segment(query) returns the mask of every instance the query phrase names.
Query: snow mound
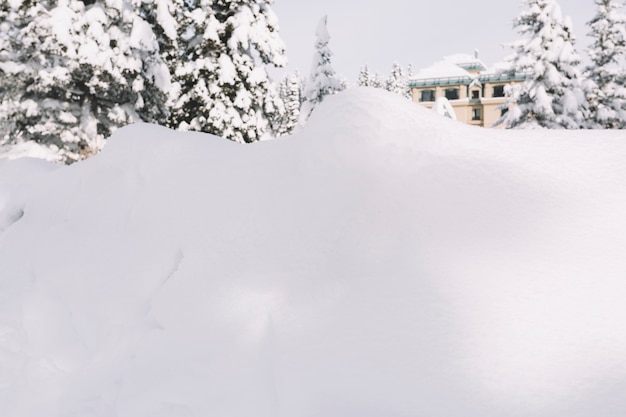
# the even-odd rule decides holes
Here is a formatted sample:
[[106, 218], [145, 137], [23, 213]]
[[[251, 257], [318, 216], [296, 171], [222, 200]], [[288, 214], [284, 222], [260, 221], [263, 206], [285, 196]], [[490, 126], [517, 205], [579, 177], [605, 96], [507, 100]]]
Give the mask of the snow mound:
[[440, 97], [436, 99], [436, 100], [432, 108], [438, 115], [443, 116], [449, 118], [453, 120], [457, 120], [455, 112], [453, 107], [449, 101], [446, 97]]
[[301, 132], [288, 138], [245, 146], [204, 134], [175, 132], [153, 125], [134, 125], [118, 130], [99, 155], [65, 168], [19, 160], [0, 160], [0, 283], [0, 415], [13, 417], [126, 416], [442, 416], [618, 416], [626, 407], [626, 333], [622, 330], [626, 319], [626, 223], [626, 144], [619, 133], [554, 131], [510, 132], [482, 130], [455, 123], [394, 95], [371, 89], [355, 89], [325, 98]]

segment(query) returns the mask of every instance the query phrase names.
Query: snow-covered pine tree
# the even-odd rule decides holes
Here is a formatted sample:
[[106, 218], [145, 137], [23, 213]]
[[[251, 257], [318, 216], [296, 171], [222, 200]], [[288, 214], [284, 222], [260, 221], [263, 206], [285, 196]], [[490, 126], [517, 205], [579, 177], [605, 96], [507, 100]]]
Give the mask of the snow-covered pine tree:
[[589, 106], [589, 128], [626, 128], [626, 16], [622, 9], [623, 5], [614, 0], [595, 0], [597, 12], [593, 19], [587, 23], [591, 30], [589, 34], [593, 40], [587, 51], [591, 59], [591, 64], [586, 70], [586, 78], [585, 89]]
[[393, 63], [391, 73], [386, 83], [386, 89], [391, 92], [402, 96], [409, 99], [409, 90], [408, 85], [407, 78], [401, 66], [396, 62]]
[[410, 81], [411, 81], [414, 75], [414, 70], [412, 64], [409, 64], [407, 67], [406, 77], [407, 89], [407, 97], [412, 100], [412, 90], [410, 85]]
[[332, 66], [331, 61], [332, 53], [328, 45], [330, 38], [327, 27], [327, 16], [324, 16], [319, 22], [316, 31], [315, 53], [313, 59], [311, 73], [306, 85], [305, 96], [305, 100], [301, 114], [301, 119], [306, 120], [317, 104], [321, 102], [325, 96], [337, 93], [345, 89], [345, 85], [337, 76], [335, 71]]
[[176, 19], [177, 12], [182, 8], [186, 0], [131, 0], [134, 8], [134, 13], [150, 25], [157, 42], [162, 60], [167, 64], [173, 64], [177, 60], [178, 38], [178, 23]]
[[0, 56], [0, 66], [14, 84], [12, 89], [3, 91], [0, 119], [4, 144], [11, 144], [30, 141], [56, 152], [62, 161], [69, 162], [82, 158], [98, 150], [107, 136], [117, 127], [139, 120], [155, 122], [164, 119], [166, 110], [164, 101], [169, 73], [160, 60], [156, 43], [150, 25], [135, 14], [129, 3], [112, 0], [94, 0], [87, 2], [76, 0], [51, 0], [44, 2], [16, 1], [7, 24], [13, 27], [13, 31], [2, 36], [2, 45], [10, 45], [10, 52]]
[[348, 89], [350, 84], [348, 79], [345, 77], [340, 75], [339, 80], [341, 88], [341, 91]]
[[372, 75], [371, 75], [367, 65], [362, 66], [361, 68], [357, 78], [357, 86], [369, 87], [371, 84]]
[[411, 79], [413, 77], [414, 73], [413, 67], [412, 64], [409, 64], [407, 68], [407, 74], [406, 72], [407, 79]]
[[387, 81], [383, 75], [377, 72], [376, 72], [371, 76], [370, 81], [370, 85], [375, 88], [378, 88], [385, 89], [387, 84]]
[[297, 70], [295, 72], [287, 74], [282, 80], [279, 87], [279, 94], [284, 106], [284, 110], [277, 133], [279, 136], [291, 134], [299, 123], [300, 113], [303, 97], [303, 82]]
[[11, 133], [15, 128], [15, 121], [11, 116], [14, 110], [20, 103], [16, 100], [19, 96], [19, 86], [23, 84], [21, 68], [18, 63], [22, 60], [23, 52], [18, 40], [21, 27], [27, 25], [32, 18], [22, 11], [27, 7], [21, 4], [15, 4], [11, 2], [1, 2], [0, 7], [0, 145], [5, 145], [11, 137]]
[[529, 9], [522, 12], [514, 21], [514, 26], [524, 38], [512, 44], [515, 52], [508, 59], [511, 73], [527, 75], [526, 81], [511, 87], [508, 91], [508, 105], [510, 109], [499, 122], [510, 128], [558, 128], [577, 129], [583, 127], [586, 115], [584, 95], [582, 91], [580, 73], [577, 67], [580, 63], [580, 59], [575, 49], [570, 18], [563, 18], [560, 7], [556, 0], [524, 0]]
[[359, 74], [357, 78], [357, 86], [363, 86], [386, 89], [388, 85], [388, 80], [384, 76], [377, 72], [372, 72], [367, 65], [361, 67]]
[[178, 51], [166, 58], [172, 75], [173, 88], [169, 119], [167, 125], [173, 129], [202, 131], [220, 134], [221, 132], [214, 129], [211, 123], [209, 114], [212, 110], [212, 103], [220, 91], [215, 80], [217, 71], [216, 55], [219, 49], [224, 49], [219, 35], [223, 30], [223, 23], [217, 21], [212, 9], [213, 0], [186, 0], [177, 10], [175, 17], [178, 24]]
[[174, 71], [175, 94], [169, 126], [176, 129], [209, 132], [239, 142], [251, 142], [259, 140], [276, 128], [269, 124], [280, 110], [281, 104], [275, 87], [271, 82], [265, 69], [265, 64], [280, 67], [286, 63], [283, 43], [279, 36], [277, 19], [271, 8], [272, 0], [186, 0], [177, 18], [179, 22], [179, 64]]

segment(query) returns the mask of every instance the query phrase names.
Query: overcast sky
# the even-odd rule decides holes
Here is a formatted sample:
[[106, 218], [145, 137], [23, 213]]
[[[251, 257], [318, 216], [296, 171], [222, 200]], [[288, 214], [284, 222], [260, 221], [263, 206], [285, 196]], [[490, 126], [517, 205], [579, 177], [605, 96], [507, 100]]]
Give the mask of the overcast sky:
[[[332, 64], [336, 71], [351, 82], [356, 80], [360, 67], [366, 64], [373, 70], [388, 75], [394, 60], [405, 66], [412, 64], [415, 70], [425, 67], [447, 55], [460, 52], [471, 53], [477, 48], [480, 52], [480, 58], [489, 66], [502, 60], [508, 53], [500, 44], [516, 40], [518, 36], [512, 27], [512, 21], [523, 9], [521, 0], [375, 0], [275, 0], [273, 9], [279, 19], [281, 36], [287, 46], [287, 54], [290, 63], [288, 70], [299, 69], [303, 75], [309, 75], [315, 39], [315, 29], [320, 18], [328, 14], [328, 29], [331, 37], [330, 47], [334, 54]], [[560, 0], [563, 14], [572, 17], [579, 52], [585, 60], [584, 47], [588, 44], [586, 23], [595, 15], [594, 0]]]

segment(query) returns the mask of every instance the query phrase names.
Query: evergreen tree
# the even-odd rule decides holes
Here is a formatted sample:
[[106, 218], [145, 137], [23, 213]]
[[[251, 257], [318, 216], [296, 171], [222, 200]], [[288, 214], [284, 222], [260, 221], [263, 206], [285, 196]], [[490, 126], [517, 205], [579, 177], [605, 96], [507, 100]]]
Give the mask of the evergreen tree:
[[372, 83], [372, 75], [371, 75], [367, 65], [361, 67], [359, 74], [357, 78], [357, 86], [370, 87]]
[[174, 68], [175, 92], [169, 126], [177, 129], [209, 132], [239, 142], [252, 142], [260, 139], [274, 129], [269, 123], [280, 113], [281, 103], [274, 85], [269, 80], [264, 65], [283, 66], [286, 62], [283, 43], [278, 34], [278, 22], [271, 8], [272, 0], [186, 0], [177, 18], [179, 22], [179, 64]]
[[370, 81], [370, 86], [377, 88], [385, 89], [387, 84], [387, 82], [384, 76], [377, 72], [376, 72], [371, 76]]
[[173, 129], [203, 131], [218, 134], [222, 133], [213, 126], [212, 121], [216, 116], [211, 114], [217, 112], [212, 107], [212, 102], [218, 98], [219, 88], [215, 80], [218, 68], [216, 58], [220, 48], [225, 49], [220, 37], [224, 24], [218, 21], [212, 10], [213, 0], [190, 0], [184, 2], [175, 15], [179, 24], [177, 36], [179, 49], [177, 53], [168, 56], [167, 62], [172, 74], [173, 87], [171, 113], [167, 125]]
[[392, 71], [387, 81], [386, 85], [386, 89], [391, 92], [402, 96], [408, 98], [409, 96], [409, 91], [407, 78], [401, 66], [396, 62], [392, 65]]
[[327, 16], [324, 16], [319, 22], [317, 27], [316, 34], [315, 52], [312, 65], [311, 73], [306, 86], [304, 109], [302, 113], [306, 120], [317, 104], [321, 102], [326, 95], [334, 94], [345, 89], [345, 84], [337, 76], [331, 64], [332, 53], [328, 45], [330, 38], [327, 28]]
[[410, 83], [414, 75], [414, 72], [413, 67], [410, 63], [407, 68], [406, 78], [407, 82], [407, 97], [412, 100], [412, 94], [411, 83]]
[[342, 76], [341, 76], [338, 78], [339, 82], [341, 91], [345, 90], [349, 88], [349, 83], [348, 79]]
[[97, 151], [103, 144], [104, 140], [115, 128], [137, 120], [156, 122], [165, 118], [165, 92], [168, 88], [169, 73], [162, 65], [150, 25], [134, 13], [128, 2], [124, 2], [121, 9], [118, 1], [110, 0], [91, 1], [69, 0], [54, 0], [35, 2], [17, 0], [3, 23], [13, 29], [0, 35], [0, 44], [8, 53], [0, 55], [0, 66], [13, 86], [1, 89], [0, 122], [3, 143], [8, 144], [30, 141], [57, 151], [63, 161], [68, 162], [82, 158]]
[[18, 43], [20, 29], [32, 20], [23, 10], [27, 7], [21, 4], [15, 5], [11, 2], [1, 2], [0, 7], [0, 146], [8, 143], [15, 126], [15, 120], [10, 116], [18, 104], [19, 86], [23, 84], [23, 74], [18, 63], [23, 59], [23, 50]]
[[508, 105], [511, 109], [499, 122], [511, 128], [562, 128], [575, 129], [583, 127], [585, 118], [584, 97], [581, 86], [581, 77], [577, 67], [581, 61], [575, 50], [570, 19], [562, 17], [560, 7], [556, 0], [524, 0], [529, 7], [517, 17], [514, 24], [520, 34], [527, 37], [513, 44], [514, 53], [509, 59], [510, 68], [509, 72], [517, 74], [525, 74], [527, 78], [523, 83], [512, 86], [508, 91]]
[[585, 87], [589, 104], [590, 115], [589, 128], [626, 128], [626, 15], [620, 10], [622, 6], [614, 0], [594, 0], [597, 7], [597, 12], [595, 16], [588, 24], [591, 29], [589, 35], [594, 39], [588, 50], [592, 64], [586, 69], [587, 81]]
[[284, 113], [281, 119], [279, 128], [277, 132], [279, 136], [291, 134], [294, 130], [298, 123], [300, 118], [300, 113], [303, 97], [302, 91], [303, 89], [303, 82], [297, 70], [293, 73], [287, 74], [280, 83], [279, 92], [282, 101], [284, 105]]

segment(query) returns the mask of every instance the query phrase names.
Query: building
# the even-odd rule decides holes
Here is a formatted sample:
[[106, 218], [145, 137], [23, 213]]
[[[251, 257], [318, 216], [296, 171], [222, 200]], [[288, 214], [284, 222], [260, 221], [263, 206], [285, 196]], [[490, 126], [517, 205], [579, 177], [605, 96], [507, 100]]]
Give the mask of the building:
[[505, 86], [522, 82], [525, 78], [524, 74], [507, 75], [493, 71], [489, 71], [479, 59], [477, 53], [473, 55], [465, 54], [458, 54], [449, 56], [427, 68], [421, 70], [408, 81], [413, 101], [418, 102], [431, 109], [437, 99], [444, 97], [448, 100], [454, 110], [457, 120], [473, 125], [483, 127], [491, 127], [509, 109], [502, 109], [505, 99]]

